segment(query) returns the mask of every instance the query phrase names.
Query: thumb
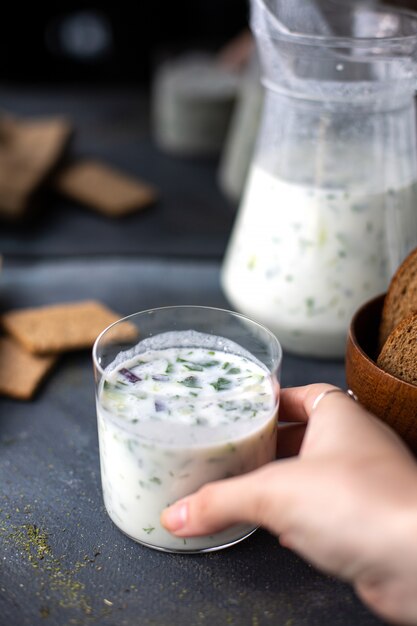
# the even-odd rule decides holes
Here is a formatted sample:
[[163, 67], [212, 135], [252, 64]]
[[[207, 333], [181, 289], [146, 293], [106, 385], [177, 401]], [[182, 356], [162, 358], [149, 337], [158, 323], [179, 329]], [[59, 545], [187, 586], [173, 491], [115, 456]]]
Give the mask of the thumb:
[[245, 475], [206, 484], [195, 493], [180, 500], [163, 511], [161, 517], [161, 524], [170, 532], [180, 537], [212, 534], [238, 523], [246, 523], [256, 525], [267, 525], [267, 521], [270, 516], [271, 503], [280, 497], [277, 488], [279, 467], [294, 462], [285, 460], [271, 463]]

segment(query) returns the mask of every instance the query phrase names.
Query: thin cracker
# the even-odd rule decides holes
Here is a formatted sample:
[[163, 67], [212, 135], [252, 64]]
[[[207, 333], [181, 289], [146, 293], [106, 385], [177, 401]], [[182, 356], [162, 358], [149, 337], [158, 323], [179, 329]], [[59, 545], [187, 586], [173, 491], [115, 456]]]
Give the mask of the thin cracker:
[[2, 336], [0, 339], [0, 395], [5, 395], [16, 399], [25, 400], [30, 400], [42, 382], [57, 360], [56, 356], [38, 356], [29, 353], [11, 338]]
[[[120, 315], [109, 309], [99, 302], [91, 300], [73, 303], [69, 303], [17, 310], [6, 313], [1, 317], [1, 322], [5, 330], [24, 346], [29, 351], [36, 354], [52, 354], [81, 349], [91, 348], [96, 338], [106, 327], [120, 319]], [[134, 339], [138, 333], [136, 328], [132, 323], [126, 322], [118, 327], [117, 335], [120, 341]]]
[[71, 125], [63, 118], [53, 118], [20, 120], [6, 116], [0, 120], [0, 215], [10, 218], [18, 218], [26, 209], [31, 197], [58, 162], [66, 147], [72, 131]]
[[99, 161], [86, 159], [67, 165], [58, 172], [54, 180], [54, 186], [59, 192], [108, 216], [113, 217], [123, 216], [145, 207], [155, 202], [157, 195], [156, 189], [147, 183], [127, 175]]

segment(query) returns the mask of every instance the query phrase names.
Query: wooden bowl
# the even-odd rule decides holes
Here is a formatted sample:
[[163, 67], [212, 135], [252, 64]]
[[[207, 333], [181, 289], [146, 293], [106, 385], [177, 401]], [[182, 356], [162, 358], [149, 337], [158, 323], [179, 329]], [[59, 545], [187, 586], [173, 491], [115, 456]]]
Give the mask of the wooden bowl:
[[363, 406], [394, 429], [416, 454], [417, 452], [417, 387], [401, 380], [379, 368], [376, 364], [378, 345], [378, 332], [385, 293], [366, 303], [357, 311], [352, 320], [348, 336], [346, 358], [346, 378], [348, 386], [356, 395]]

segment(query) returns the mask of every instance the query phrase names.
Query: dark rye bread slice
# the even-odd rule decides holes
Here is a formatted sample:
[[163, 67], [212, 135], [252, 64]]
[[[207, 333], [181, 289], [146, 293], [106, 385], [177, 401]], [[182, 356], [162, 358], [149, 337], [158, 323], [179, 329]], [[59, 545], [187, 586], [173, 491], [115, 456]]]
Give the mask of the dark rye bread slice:
[[377, 360], [377, 365], [385, 371], [402, 380], [417, 386], [417, 313], [412, 313], [396, 326], [387, 339]]
[[379, 332], [379, 343], [380, 349], [383, 347], [389, 335], [403, 319], [411, 313], [417, 311], [417, 247], [409, 254], [397, 270], [392, 279], [386, 296], [384, 301]]

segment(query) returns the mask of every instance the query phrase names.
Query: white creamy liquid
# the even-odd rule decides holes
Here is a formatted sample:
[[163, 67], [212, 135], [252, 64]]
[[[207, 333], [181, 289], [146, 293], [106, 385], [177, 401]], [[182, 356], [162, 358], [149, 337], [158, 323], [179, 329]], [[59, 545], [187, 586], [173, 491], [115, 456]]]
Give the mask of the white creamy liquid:
[[269, 173], [254, 164], [250, 173], [244, 198], [228, 249], [222, 273], [222, 284], [227, 297], [235, 308], [267, 325], [278, 337], [283, 347], [300, 354], [330, 357], [344, 355], [347, 329], [353, 313], [364, 301], [385, 290], [393, 270], [417, 239], [417, 198], [415, 181], [394, 185], [380, 193], [374, 180], [355, 185], [349, 185], [349, 177], [340, 172], [334, 174], [339, 186], [323, 188], [291, 183]]
[[181, 539], [170, 534], [160, 525], [160, 516], [163, 509], [177, 500], [195, 491], [205, 483], [245, 473], [273, 460], [276, 448], [276, 395], [268, 370], [249, 353], [226, 339], [189, 331], [180, 333], [165, 333], [143, 342], [127, 353], [121, 353], [105, 373], [98, 393], [97, 404], [101, 468], [104, 499], [108, 513], [117, 526], [132, 538], [153, 547], [176, 551], [200, 551], [225, 546], [247, 536], [254, 528], [241, 525], [211, 536]]

